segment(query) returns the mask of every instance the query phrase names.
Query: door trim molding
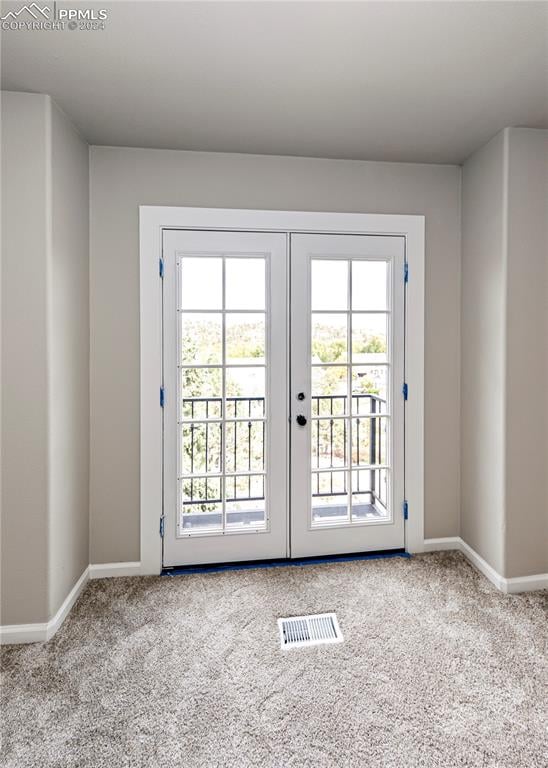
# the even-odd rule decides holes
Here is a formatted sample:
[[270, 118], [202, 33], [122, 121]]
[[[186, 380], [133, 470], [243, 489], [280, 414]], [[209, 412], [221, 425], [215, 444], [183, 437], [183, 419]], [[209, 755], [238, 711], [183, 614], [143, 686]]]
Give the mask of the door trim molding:
[[424, 545], [424, 289], [425, 219], [423, 215], [410, 215], [277, 211], [239, 209], [139, 206], [140, 243], [140, 492], [141, 572], [145, 574], [160, 574], [162, 565], [161, 542], [159, 529], [162, 506], [162, 415], [159, 396], [162, 379], [162, 345], [160, 259], [162, 255], [162, 230], [167, 229], [193, 229], [296, 233], [364, 234], [405, 236], [406, 242], [406, 259], [409, 266], [406, 307], [406, 381], [408, 385], [405, 434], [405, 482], [409, 513], [405, 532], [406, 549], [410, 552], [422, 552]]

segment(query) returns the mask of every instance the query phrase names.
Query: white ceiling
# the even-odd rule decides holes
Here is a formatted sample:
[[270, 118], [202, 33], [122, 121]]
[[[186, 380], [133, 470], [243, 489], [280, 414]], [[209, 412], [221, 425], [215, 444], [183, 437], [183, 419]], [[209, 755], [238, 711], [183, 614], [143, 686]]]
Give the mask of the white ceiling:
[[[400, 161], [459, 163], [504, 126], [548, 127], [548, 2], [138, 2], [92, 3], [58, 3], [58, 7], [109, 8], [105, 31], [9, 31], [2, 34], [2, 85], [5, 89], [49, 93], [93, 144]], [[3, 12], [22, 4], [2, 3]]]

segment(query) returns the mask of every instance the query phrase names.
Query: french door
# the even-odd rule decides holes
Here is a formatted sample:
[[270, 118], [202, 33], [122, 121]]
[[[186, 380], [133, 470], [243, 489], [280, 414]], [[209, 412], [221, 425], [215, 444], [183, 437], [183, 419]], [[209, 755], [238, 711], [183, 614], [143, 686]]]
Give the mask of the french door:
[[404, 239], [397, 237], [291, 234], [291, 399], [292, 421], [291, 446], [291, 555], [296, 557], [400, 548], [404, 547], [404, 521], [403, 517], [404, 405], [402, 390], [404, 378]]
[[287, 332], [287, 236], [283, 234], [189, 231], [164, 232], [163, 322], [164, 362], [164, 514], [163, 566], [285, 557], [287, 552], [287, 456], [288, 434], [287, 409], [288, 387]]
[[397, 548], [404, 547], [403, 494], [404, 405], [401, 393], [404, 361], [404, 241], [401, 237], [169, 230], [163, 236], [163, 309], [164, 448], [163, 566], [292, 557]]

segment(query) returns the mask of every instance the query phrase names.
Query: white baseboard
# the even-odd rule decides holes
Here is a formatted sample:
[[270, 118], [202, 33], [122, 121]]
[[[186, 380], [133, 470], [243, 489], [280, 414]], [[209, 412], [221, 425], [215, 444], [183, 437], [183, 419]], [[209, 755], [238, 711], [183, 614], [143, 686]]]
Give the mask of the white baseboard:
[[[46, 623], [40, 623], [0, 626], [0, 645], [43, 642], [52, 638], [58, 630], [80, 595], [89, 579], [94, 579], [141, 575], [141, 562], [120, 562], [118, 563], [91, 564], [83, 573], [53, 618]], [[465, 555], [470, 562], [502, 592], [512, 594], [548, 588], [548, 574], [539, 574], [521, 577], [504, 578], [465, 542], [459, 537], [424, 539], [424, 552], [456, 550]]]
[[82, 592], [88, 581], [89, 577], [89, 567], [87, 567], [70, 592], [52, 619], [45, 623], [39, 623], [16, 625], [8, 625], [0, 626], [0, 645], [15, 644], [22, 644], [47, 641], [53, 637], [61, 626], [73, 606]]
[[90, 579], [95, 579], [141, 575], [141, 562], [117, 562], [115, 563], [111, 563], [91, 564], [89, 567], [89, 573]]
[[141, 571], [141, 562], [122, 562], [120, 563], [94, 564], [87, 567], [53, 618], [47, 622], [0, 626], [0, 645], [15, 644], [22, 644], [47, 641], [53, 637], [61, 626], [73, 606], [80, 595], [89, 579], [139, 575]]
[[506, 578], [502, 576], [459, 536], [434, 539], [424, 539], [424, 552], [455, 550], [460, 551], [470, 562], [478, 570], [502, 592], [512, 594], [543, 589], [548, 589], [548, 573], [519, 577]]
[[461, 538], [460, 550], [476, 569], [482, 573], [487, 579], [493, 583], [495, 587], [501, 591], [506, 592], [505, 585], [506, 580], [473, 549], [463, 540]]
[[514, 594], [524, 592], [548, 589], [548, 573], [543, 574], [538, 574], [522, 577], [516, 577], [505, 579], [506, 585], [505, 591], [510, 594]]
[[443, 538], [439, 538], [425, 539], [423, 551], [428, 552], [438, 551], [455, 550], [461, 551], [461, 541], [460, 537], [447, 537]]

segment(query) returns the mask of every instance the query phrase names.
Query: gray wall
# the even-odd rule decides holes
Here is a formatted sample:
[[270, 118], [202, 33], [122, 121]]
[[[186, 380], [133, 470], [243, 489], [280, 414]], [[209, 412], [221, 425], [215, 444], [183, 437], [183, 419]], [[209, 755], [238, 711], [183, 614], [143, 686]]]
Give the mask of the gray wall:
[[548, 130], [512, 128], [508, 130], [507, 259], [506, 419], [506, 577], [548, 572]]
[[[548, 344], [548, 132], [508, 128], [466, 161], [462, 181], [462, 281], [460, 254], [461, 170], [455, 167], [92, 147], [88, 197], [88, 147], [47, 96], [2, 92], [2, 552], [2, 624], [46, 621], [54, 614], [88, 563], [139, 560], [139, 319], [138, 208], [140, 204], [405, 213], [426, 215], [426, 537], [459, 535], [504, 576], [548, 571]], [[88, 261], [88, 201], [91, 214], [91, 265]]]
[[47, 282], [50, 220], [49, 213], [50, 189], [49, 140], [50, 102], [46, 96], [2, 92], [2, 101], [2, 262], [2, 447], [1, 624], [45, 621], [48, 617], [47, 551], [48, 531], [48, 392], [47, 369]]
[[89, 172], [88, 147], [47, 96], [2, 92], [2, 560], [2, 624], [45, 622], [56, 612], [89, 562], [89, 307]]
[[88, 146], [61, 111], [52, 104], [52, 223], [50, 327], [50, 474], [49, 599], [50, 615], [54, 615], [72, 587], [89, 563], [89, 153]]
[[139, 273], [138, 205], [165, 205], [425, 214], [426, 218], [426, 444], [425, 471], [426, 537], [456, 536], [459, 531], [459, 434], [460, 210], [460, 168], [453, 166], [399, 164], [140, 149], [94, 147], [90, 148], [91, 198], [90, 302], [91, 404], [90, 502], [92, 563], [139, 560]]
[[504, 171], [504, 134], [500, 133], [464, 163], [462, 182], [462, 238], [461, 417], [461, 537], [501, 574], [503, 569], [504, 555], [503, 527], [504, 523], [504, 420], [505, 386], [504, 369], [505, 283], [504, 230], [503, 204], [505, 192]]
[[508, 578], [548, 572], [548, 281], [548, 130], [509, 128], [500, 133], [466, 162], [463, 169], [462, 311], [461, 438], [461, 537], [502, 575]]

